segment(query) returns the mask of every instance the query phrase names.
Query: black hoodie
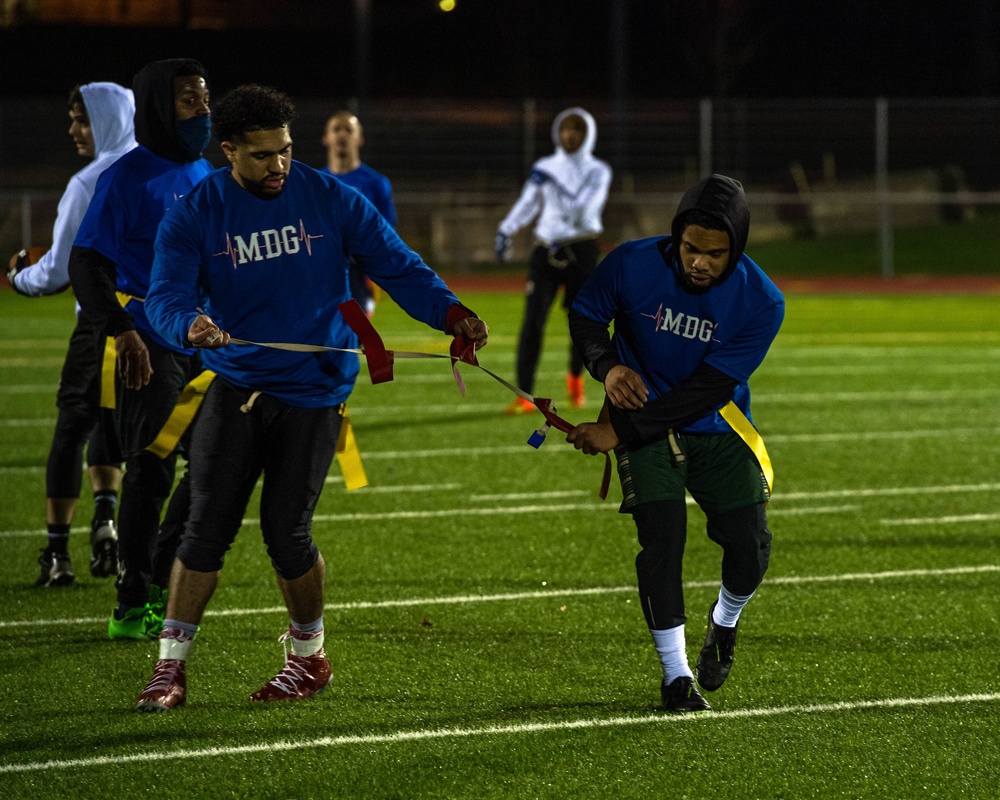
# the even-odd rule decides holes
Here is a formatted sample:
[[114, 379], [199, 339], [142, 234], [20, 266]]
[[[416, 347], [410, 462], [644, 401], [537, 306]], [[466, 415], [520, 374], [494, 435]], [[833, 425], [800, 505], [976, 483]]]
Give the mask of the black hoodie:
[[730, 240], [730, 252], [728, 266], [715, 283], [720, 283], [730, 276], [744, 252], [748, 237], [750, 222], [749, 209], [741, 182], [723, 175], [713, 174], [686, 191], [682, 197], [672, 223], [672, 242], [675, 246], [673, 251], [676, 255], [676, 243], [679, 243], [686, 219], [695, 210], [708, 214], [724, 226]]
[[[703, 362], [689, 376], [668, 392], [635, 411], [622, 411], [608, 403], [611, 422], [622, 446], [633, 450], [667, 435], [671, 429], [678, 429], [699, 419], [730, 400], [739, 381]], [[743, 254], [749, 233], [749, 210], [742, 186], [737, 180], [715, 173], [684, 193], [672, 222], [672, 237], [664, 238], [661, 252], [667, 266], [680, 276], [674, 243], [679, 242], [687, 217], [695, 210], [708, 214], [724, 226], [730, 241], [729, 264], [716, 283], [726, 280], [733, 271]], [[571, 337], [580, 350], [589, 372], [602, 383], [611, 369], [621, 363], [609, 338], [607, 327], [570, 310], [569, 317]]]
[[179, 163], [188, 163], [198, 160], [200, 155], [192, 158], [186, 151], [177, 136], [175, 128], [174, 79], [180, 76], [197, 75], [207, 80], [207, 74], [204, 67], [195, 59], [181, 58], [148, 63], [134, 76], [132, 88], [135, 96], [136, 111], [135, 116], [135, 139], [143, 146], [157, 155]]
[[[159, 157], [181, 164], [191, 163], [200, 159], [201, 155], [190, 158], [175, 131], [174, 79], [179, 76], [196, 75], [207, 78], [204, 67], [194, 59], [180, 58], [149, 63], [134, 76], [133, 83], [136, 109], [135, 116], [135, 137], [139, 144]], [[69, 271], [76, 295], [84, 315], [110, 337], [135, 328], [133, 316], [125, 310], [116, 298], [117, 283], [115, 262], [93, 248], [74, 246], [70, 253]]]

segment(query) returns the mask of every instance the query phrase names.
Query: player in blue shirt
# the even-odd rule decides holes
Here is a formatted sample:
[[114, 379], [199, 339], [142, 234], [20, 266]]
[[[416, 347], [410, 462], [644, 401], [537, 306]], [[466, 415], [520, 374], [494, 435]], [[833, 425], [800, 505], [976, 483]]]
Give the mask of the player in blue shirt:
[[119, 512], [119, 546], [118, 603], [109, 620], [109, 638], [154, 639], [162, 622], [161, 587], [166, 584], [186, 509], [187, 481], [183, 480], [175, 492], [160, 531], [160, 515], [174, 482], [176, 454], [171, 446], [164, 458], [149, 449], [170, 417], [185, 385], [201, 370], [194, 348], [167, 343], [150, 325], [144, 305], [152, 269], [154, 240], [163, 213], [213, 169], [201, 155], [211, 136], [206, 72], [200, 63], [186, 58], [147, 63], [134, 77], [136, 146], [100, 175], [94, 197], [79, 228], [70, 258], [69, 273], [84, 317], [114, 340], [117, 358], [114, 421], [126, 465]]
[[[709, 692], [722, 686], [732, 666], [738, 617], [760, 583], [768, 565], [771, 538], [764, 509], [769, 496], [767, 452], [751, 449], [760, 444], [750, 417], [748, 378], [763, 360], [784, 318], [784, 301], [777, 287], [744, 252], [749, 230], [749, 211], [741, 184], [731, 178], [714, 174], [685, 193], [672, 223], [672, 235], [627, 242], [611, 252], [581, 289], [570, 313], [570, 332], [594, 378], [604, 383], [607, 399], [600, 421], [579, 425], [566, 438], [588, 455], [615, 450], [624, 497], [621, 510], [633, 515], [642, 549], [635, 560], [642, 607], [664, 669], [661, 698], [667, 711], [684, 712], [708, 710], [709, 706], [696, 689], [685, 654], [684, 625], [686, 620], [681, 577], [686, 531], [686, 489], [706, 514], [708, 536], [723, 547], [722, 580], [718, 598], [709, 609], [707, 636], [696, 667], [698, 683]], [[609, 339], [608, 326], [613, 320], [615, 334]]]
[[[392, 189], [388, 178], [361, 161], [360, 149], [364, 142], [363, 128], [357, 117], [348, 110], [336, 111], [328, 120], [322, 141], [327, 150], [327, 164], [322, 170], [356, 189], [369, 199], [390, 225], [395, 228], [397, 217], [392, 195]], [[374, 314], [375, 300], [371, 287], [360, 265], [352, 261], [350, 273], [352, 295], [370, 318]]]
[[459, 303], [440, 278], [397, 235], [367, 199], [334, 178], [293, 160], [290, 127], [295, 108], [288, 96], [268, 87], [249, 85], [232, 91], [213, 108], [216, 135], [232, 167], [214, 172], [166, 214], [157, 237], [156, 260], [145, 309], [153, 325], [172, 346], [202, 347], [206, 366], [217, 374], [206, 395], [191, 438], [192, 509], [173, 570], [160, 650], [153, 677], [136, 702], [138, 710], [164, 711], [186, 702], [185, 659], [257, 480], [262, 473], [261, 530], [289, 613], [290, 629], [282, 636], [292, 645], [283, 669], [251, 697], [251, 701], [295, 700], [312, 696], [328, 684], [332, 673], [323, 648], [324, 562], [311, 537], [311, 518], [336, 448], [344, 404], [359, 372], [357, 356], [343, 352], [303, 353], [230, 343], [230, 334], [245, 341], [295, 343], [354, 349], [358, 342], [337, 308], [349, 298], [348, 261], [352, 257], [412, 316], [441, 331], [484, 345], [489, 334], [485, 324]]

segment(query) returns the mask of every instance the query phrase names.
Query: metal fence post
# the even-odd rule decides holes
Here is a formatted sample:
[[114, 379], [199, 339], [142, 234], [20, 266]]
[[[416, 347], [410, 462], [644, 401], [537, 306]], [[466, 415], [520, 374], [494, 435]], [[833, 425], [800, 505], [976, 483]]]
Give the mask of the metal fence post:
[[30, 192], [24, 192], [21, 196], [21, 247], [25, 248], [32, 245], [31, 196]]
[[536, 107], [536, 101], [534, 97], [524, 98], [523, 105], [523, 163], [522, 176], [525, 177], [529, 174], [535, 159], [535, 132], [537, 112]]
[[699, 105], [699, 135], [700, 139], [699, 156], [699, 165], [701, 178], [709, 177], [713, 172], [712, 156], [713, 152], [713, 102], [711, 98], [702, 98]]
[[878, 208], [879, 264], [880, 275], [884, 278], [892, 277], [894, 273], [894, 253], [892, 212], [888, 173], [888, 102], [886, 98], [878, 97], [875, 106], [875, 178]]

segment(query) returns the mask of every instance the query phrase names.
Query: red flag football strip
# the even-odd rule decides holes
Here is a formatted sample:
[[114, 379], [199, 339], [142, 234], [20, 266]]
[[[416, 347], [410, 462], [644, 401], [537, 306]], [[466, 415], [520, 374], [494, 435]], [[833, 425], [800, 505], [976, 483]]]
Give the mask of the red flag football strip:
[[352, 299], [338, 305], [338, 309], [349, 326], [359, 338], [369, 371], [372, 384], [393, 381], [393, 359], [391, 351], [387, 351], [379, 335], [356, 300]]
[[[394, 352], [385, 348], [380, 336], [357, 302], [353, 298], [337, 306], [343, 318], [359, 338], [373, 384], [389, 381], [393, 379]], [[575, 426], [556, 414], [553, 402], [548, 398], [535, 398], [479, 364], [474, 343], [463, 336], [456, 336], [451, 343], [450, 352], [454, 377], [463, 396], [465, 395], [465, 386], [457, 368], [459, 361], [478, 368], [518, 395], [532, 402], [544, 416], [546, 424], [564, 433], [571, 432]], [[611, 470], [610, 456], [605, 454], [604, 472], [599, 494], [602, 500], [606, 498], [610, 484]], [[433, 357], [433, 354], [401, 352], [400, 357]], [[537, 433], [531, 438], [538, 442], [532, 446], [537, 447], [544, 438], [544, 433], [536, 440]]]

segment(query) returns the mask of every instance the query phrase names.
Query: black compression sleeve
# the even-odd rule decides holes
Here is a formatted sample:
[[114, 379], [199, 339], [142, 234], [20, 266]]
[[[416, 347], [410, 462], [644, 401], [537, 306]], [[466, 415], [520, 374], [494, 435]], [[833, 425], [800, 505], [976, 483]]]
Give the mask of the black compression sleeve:
[[123, 309], [116, 296], [116, 268], [115, 263], [97, 251], [90, 248], [73, 246], [69, 261], [69, 271], [71, 284], [84, 316], [92, 321], [109, 336], [115, 336], [125, 331], [135, 329], [133, 317]]
[[669, 430], [680, 428], [704, 416], [731, 399], [738, 380], [702, 362], [691, 375], [668, 392], [635, 411], [623, 411], [612, 406], [610, 420], [621, 444], [628, 449], [634, 449], [666, 436]]
[[571, 338], [579, 351], [588, 370], [595, 379], [603, 383], [610, 369], [621, 363], [610, 340], [607, 324], [596, 322], [569, 309], [568, 315]]

